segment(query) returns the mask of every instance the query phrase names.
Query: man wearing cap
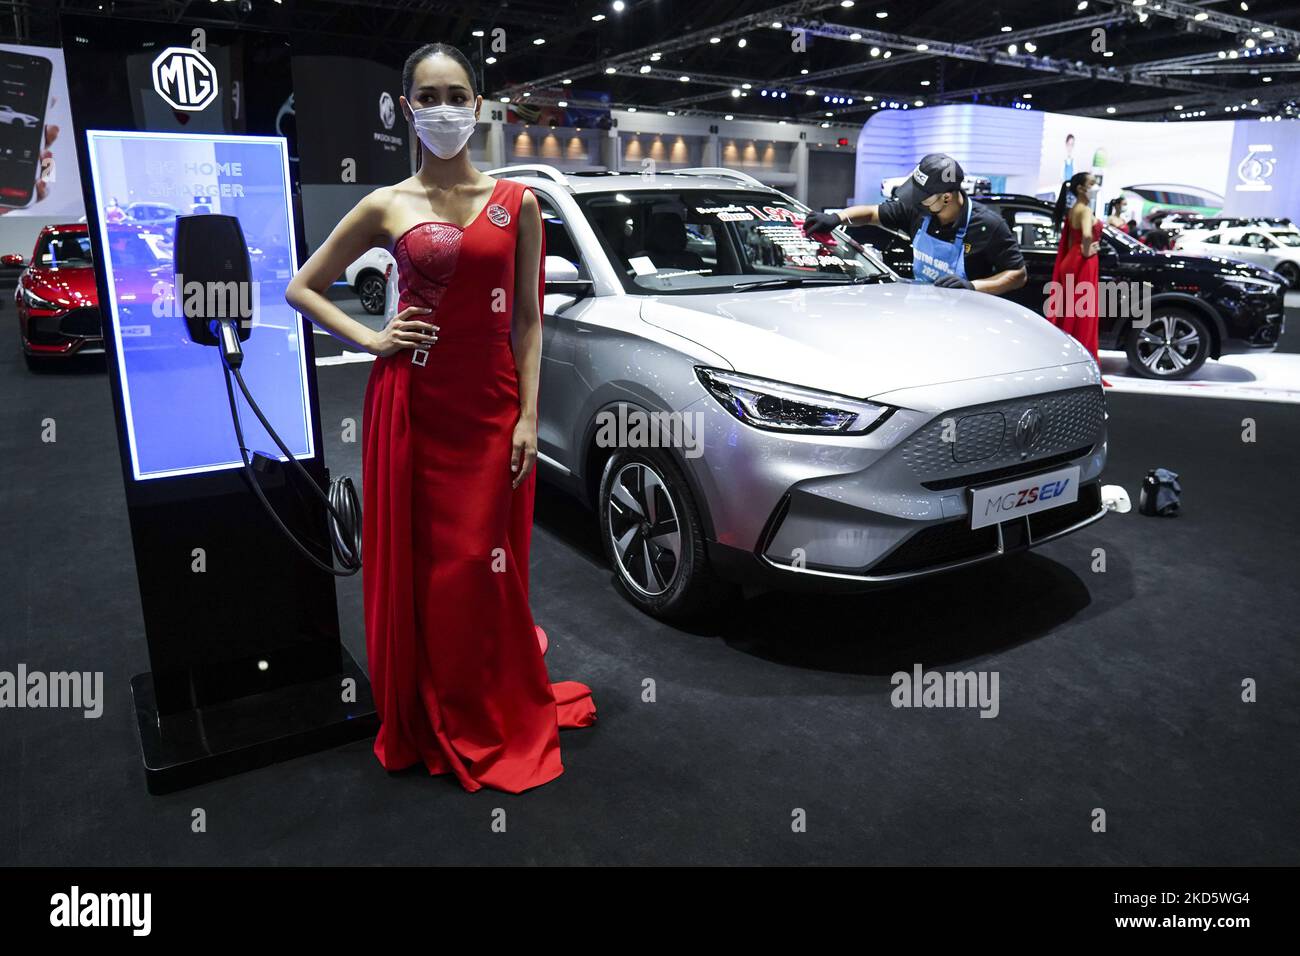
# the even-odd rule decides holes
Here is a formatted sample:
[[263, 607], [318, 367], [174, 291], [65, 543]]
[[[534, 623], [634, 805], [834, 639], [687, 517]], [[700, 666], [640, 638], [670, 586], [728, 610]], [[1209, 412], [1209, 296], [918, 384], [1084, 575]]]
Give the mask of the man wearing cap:
[[913, 238], [913, 281], [945, 287], [969, 289], [999, 295], [1021, 288], [1028, 278], [1024, 260], [1015, 237], [999, 213], [972, 200], [961, 187], [965, 176], [959, 164], [946, 154], [935, 153], [924, 156], [909, 178], [895, 191], [895, 197], [879, 205], [856, 205], [836, 213], [811, 213], [804, 222], [805, 234], [826, 233], [842, 225], [876, 225], [906, 233]]

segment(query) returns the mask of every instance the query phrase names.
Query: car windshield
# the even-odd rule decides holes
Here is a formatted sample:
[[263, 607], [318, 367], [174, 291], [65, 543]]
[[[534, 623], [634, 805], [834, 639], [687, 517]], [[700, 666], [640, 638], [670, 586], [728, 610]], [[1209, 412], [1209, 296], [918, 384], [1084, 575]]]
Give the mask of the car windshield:
[[814, 239], [805, 237], [801, 225], [809, 209], [772, 192], [664, 188], [579, 195], [575, 198], [601, 240], [628, 290], [645, 293], [693, 293], [786, 285], [891, 281], [892, 274], [853, 240], [837, 234]]
[[1124, 231], [1108, 225], [1103, 227], [1106, 236], [1116, 243], [1130, 250], [1150, 252], [1149, 248]]
[[40, 266], [48, 268], [82, 268], [92, 266], [91, 246], [89, 236], [84, 233], [51, 233], [41, 237], [37, 248], [35, 260]]

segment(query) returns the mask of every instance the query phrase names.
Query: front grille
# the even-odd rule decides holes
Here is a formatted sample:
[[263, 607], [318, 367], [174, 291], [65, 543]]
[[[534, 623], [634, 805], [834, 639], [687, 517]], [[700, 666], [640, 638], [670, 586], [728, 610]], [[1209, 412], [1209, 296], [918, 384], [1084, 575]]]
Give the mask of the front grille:
[[970, 529], [968, 519], [934, 525], [916, 533], [869, 570], [872, 575], [883, 575], [912, 572], [994, 553], [998, 548], [997, 527], [993, 525], [974, 530]]
[[[870, 575], [877, 576], [918, 572], [967, 560], [996, 554], [998, 547], [998, 525], [992, 525], [975, 530], [969, 529], [969, 518], [933, 525], [916, 533], [870, 569]], [[1095, 515], [1101, 506], [1100, 483], [1094, 482], [1080, 487], [1078, 501], [1003, 523], [1005, 550], [1011, 551], [1047, 538]], [[1023, 529], [1027, 520], [1030, 534], [1026, 540]]]
[[961, 487], [995, 483], [1046, 470], [1059, 465], [1063, 465], [1090, 453], [1094, 445], [1076, 449], [1046, 458], [1037, 459], [999, 469], [977, 472], [962, 476], [935, 481], [922, 482], [923, 487], [929, 490], [936, 491], [948, 490]]
[[[927, 487], [957, 479], [1047, 459], [1080, 449], [1089, 449], [1100, 439], [1105, 419], [1105, 398], [1100, 385], [1078, 388], [955, 410], [933, 419], [905, 441], [897, 452], [916, 477]], [[1017, 444], [1017, 424], [1030, 408], [1041, 413], [1041, 431], [1036, 439], [1024, 449]], [[959, 480], [948, 487], [967, 483]], [[980, 465], [977, 473], [972, 465]]]
[[59, 324], [59, 330], [65, 335], [73, 336], [98, 337], [102, 335], [102, 327], [100, 311], [97, 307], [84, 307], [72, 310], [65, 314]]

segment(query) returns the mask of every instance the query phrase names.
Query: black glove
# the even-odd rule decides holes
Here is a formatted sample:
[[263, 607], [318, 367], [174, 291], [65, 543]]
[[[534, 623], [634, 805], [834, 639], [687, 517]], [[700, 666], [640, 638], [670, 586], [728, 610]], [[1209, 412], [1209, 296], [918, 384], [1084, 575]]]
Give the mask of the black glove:
[[944, 275], [935, 280], [934, 285], [938, 287], [959, 289], [974, 290], [973, 284], [966, 279], [955, 275]]
[[812, 212], [806, 218], [803, 224], [803, 228], [806, 236], [816, 233], [828, 233], [844, 224], [838, 215], [833, 213], [826, 213]]

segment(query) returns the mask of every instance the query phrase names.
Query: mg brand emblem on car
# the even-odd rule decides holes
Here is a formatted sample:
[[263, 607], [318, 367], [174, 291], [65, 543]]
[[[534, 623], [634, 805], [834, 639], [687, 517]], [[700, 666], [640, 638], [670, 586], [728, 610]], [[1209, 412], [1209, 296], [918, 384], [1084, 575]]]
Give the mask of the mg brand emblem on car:
[[216, 69], [199, 51], [189, 47], [168, 47], [154, 60], [152, 66], [152, 79], [154, 88], [158, 95], [174, 109], [189, 112], [196, 112], [207, 108], [218, 96], [218, 81]]
[[1014, 434], [1014, 440], [1017, 448], [1024, 452], [1030, 450], [1041, 436], [1043, 425], [1043, 414], [1036, 408], [1029, 408], [1021, 416], [1017, 422]]

